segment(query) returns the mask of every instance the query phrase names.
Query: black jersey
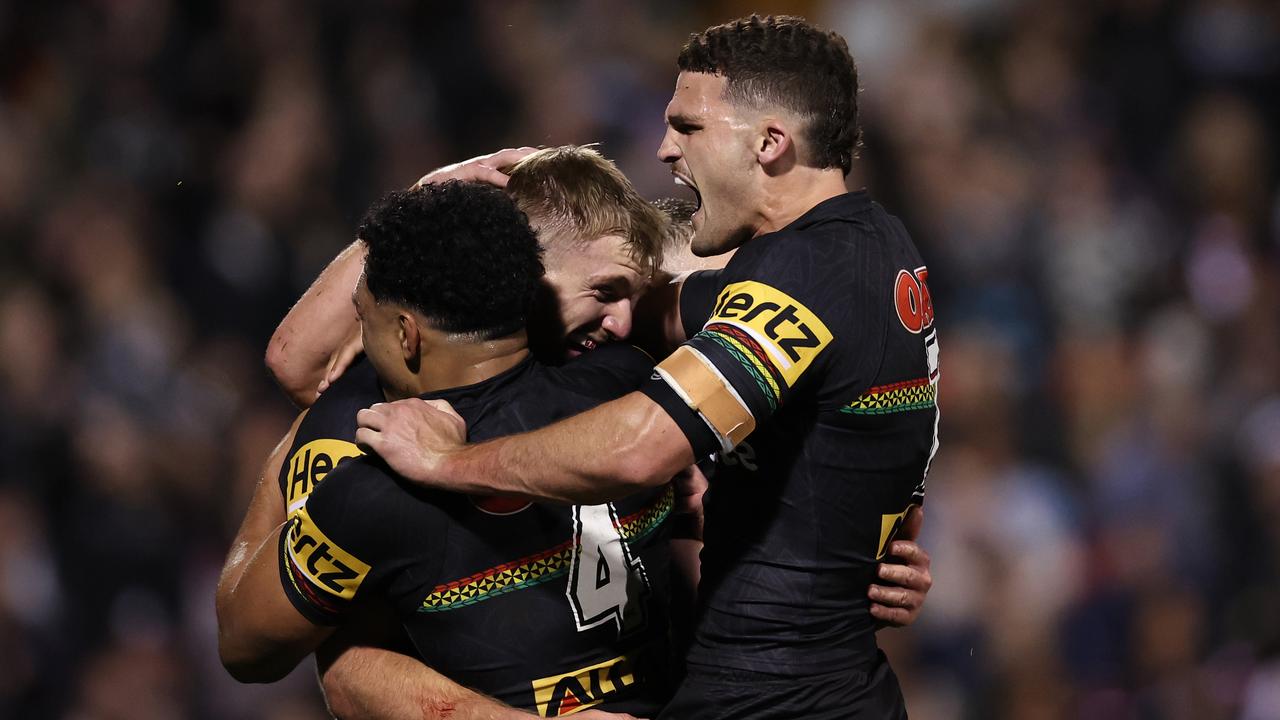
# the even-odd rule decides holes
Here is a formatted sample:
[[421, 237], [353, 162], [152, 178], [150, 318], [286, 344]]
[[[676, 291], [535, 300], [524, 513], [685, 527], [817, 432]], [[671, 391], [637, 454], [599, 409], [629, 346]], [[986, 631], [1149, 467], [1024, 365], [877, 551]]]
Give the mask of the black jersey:
[[[670, 487], [656, 488], [616, 502], [593, 506], [497, 503], [413, 486], [395, 476], [376, 456], [363, 456], [335, 465], [296, 511], [279, 547], [282, 585], [298, 610], [316, 623], [339, 623], [363, 598], [380, 597], [395, 609], [424, 662], [456, 681], [510, 704], [551, 718], [586, 706], [652, 717], [669, 696], [667, 625], [668, 576], [667, 519], [673, 505]], [[652, 359], [634, 348], [619, 345], [601, 348], [557, 369], [530, 361], [480, 384], [422, 396], [448, 400], [466, 421], [470, 442], [531, 430], [632, 391], [652, 370]], [[311, 464], [303, 449], [354, 436], [354, 409], [382, 400], [375, 376], [364, 366], [322, 395], [300, 427], [294, 454], [298, 468]]]
[[746, 242], [723, 270], [695, 274], [685, 281], [680, 307], [690, 339], [686, 344], [755, 419], [755, 429], [737, 446], [688, 405], [688, 390], [667, 372], [656, 373], [643, 389], [679, 423], [699, 457], [718, 452], [718, 466], [704, 499], [705, 522], [698, 624], [688, 664], [808, 677], [874, 662], [877, 652], [866, 590], [910, 504], [922, 502], [926, 470], [936, 446], [937, 346], [925, 267], [901, 223], [860, 192], [826, 200], [782, 230]]

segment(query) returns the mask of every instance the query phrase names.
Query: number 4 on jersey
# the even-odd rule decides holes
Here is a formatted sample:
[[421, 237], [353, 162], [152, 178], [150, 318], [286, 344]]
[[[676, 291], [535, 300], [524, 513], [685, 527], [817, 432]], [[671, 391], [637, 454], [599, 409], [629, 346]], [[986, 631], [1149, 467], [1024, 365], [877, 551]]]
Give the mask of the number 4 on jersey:
[[616, 510], [611, 504], [573, 507], [575, 548], [572, 556], [567, 592], [578, 631], [584, 631], [612, 620], [616, 623], [620, 635], [640, 627], [644, 622], [642, 597], [648, 593], [648, 582], [641, 560], [633, 557], [618, 528]]

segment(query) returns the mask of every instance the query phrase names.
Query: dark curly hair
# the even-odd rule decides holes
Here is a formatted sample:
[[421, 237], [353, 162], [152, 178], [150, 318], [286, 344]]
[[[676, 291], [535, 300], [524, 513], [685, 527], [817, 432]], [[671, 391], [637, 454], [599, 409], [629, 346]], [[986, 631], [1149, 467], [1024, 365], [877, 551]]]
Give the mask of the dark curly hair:
[[680, 71], [717, 74], [727, 78], [725, 97], [736, 104], [754, 107], [780, 106], [798, 114], [807, 121], [802, 136], [808, 147], [800, 156], [805, 163], [821, 168], [839, 167], [847, 176], [860, 143], [857, 104], [858, 81], [855, 65], [844, 38], [835, 32], [825, 31], [796, 16], [760, 16], [754, 14], [694, 33], [677, 58]]
[[378, 303], [392, 301], [419, 312], [438, 329], [450, 333], [474, 333], [478, 339], [491, 339], [522, 330], [544, 271], [539, 246], [526, 217], [503, 191], [492, 186], [471, 182], [450, 181], [387, 194], [367, 212], [359, 228], [359, 236], [368, 246], [365, 274], [368, 291]]

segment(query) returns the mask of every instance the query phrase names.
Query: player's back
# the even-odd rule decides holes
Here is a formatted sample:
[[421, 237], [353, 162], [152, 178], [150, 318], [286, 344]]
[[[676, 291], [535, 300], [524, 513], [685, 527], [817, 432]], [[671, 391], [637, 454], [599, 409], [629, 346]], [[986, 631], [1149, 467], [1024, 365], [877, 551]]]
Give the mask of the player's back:
[[[316, 490], [291, 533], [290, 542], [303, 545], [287, 568], [295, 578], [294, 603], [317, 620], [337, 619], [360, 587], [390, 599], [425, 662], [457, 681], [508, 702], [551, 717], [585, 705], [652, 715], [671, 692], [667, 680], [666, 605], [668, 567], [665, 520], [671, 509], [670, 489], [662, 488], [605, 505], [578, 507], [517, 503], [420, 490], [395, 479], [375, 457], [347, 462]], [[528, 361], [486, 382], [424, 396], [448, 400], [466, 421], [471, 441], [534, 429], [633, 390], [651, 370], [651, 361], [640, 351], [620, 346], [603, 348], [558, 369]], [[326, 589], [319, 572], [308, 572], [309, 551], [323, 543], [358, 575]], [[346, 429], [326, 422], [324, 396], [312, 411], [315, 427]], [[343, 388], [328, 402], [341, 413], [350, 410]]]

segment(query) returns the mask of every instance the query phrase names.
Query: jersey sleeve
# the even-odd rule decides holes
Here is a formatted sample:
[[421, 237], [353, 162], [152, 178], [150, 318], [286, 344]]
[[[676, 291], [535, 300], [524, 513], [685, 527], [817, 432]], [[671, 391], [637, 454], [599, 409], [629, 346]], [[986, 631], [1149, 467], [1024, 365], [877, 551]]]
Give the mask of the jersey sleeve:
[[338, 625], [362, 599], [376, 592], [388, 579], [398, 552], [396, 527], [405, 498], [397, 501], [395, 494], [405, 495], [398, 484], [379, 469], [379, 463], [366, 457], [345, 462], [311, 493], [304, 505], [294, 513], [281, 536], [278, 550], [281, 582], [286, 594], [300, 613], [316, 624]]
[[681, 324], [683, 325], [686, 338], [691, 338], [700, 330], [707, 320], [714, 306], [715, 298], [721, 283], [722, 270], [707, 270], [692, 272], [683, 280], [679, 298]]
[[[876, 327], [883, 308], [876, 307], [860, 277], [865, 277], [865, 253], [850, 254], [847, 247], [819, 247], [798, 238], [776, 238], [767, 241], [772, 246], [747, 277], [729, 277], [718, 290], [704, 325], [658, 367], [642, 390], [670, 414], [687, 436], [697, 456], [731, 450], [799, 391], [821, 387], [830, 367], [851, 347], [881, 345], [883, 332]], [[867, 367], [855, 368], [842, 361], [843, 379], [870, 376]], [[860, 354], [868, 361], [879, 353], [870, 349]]]

